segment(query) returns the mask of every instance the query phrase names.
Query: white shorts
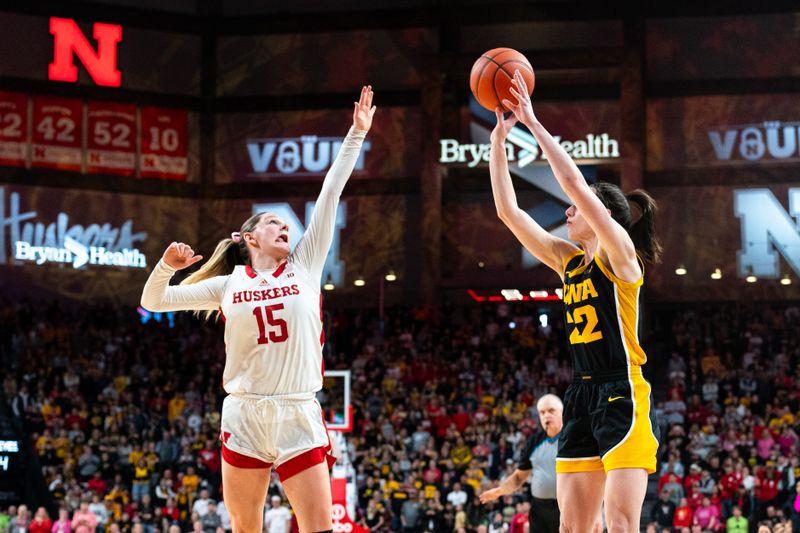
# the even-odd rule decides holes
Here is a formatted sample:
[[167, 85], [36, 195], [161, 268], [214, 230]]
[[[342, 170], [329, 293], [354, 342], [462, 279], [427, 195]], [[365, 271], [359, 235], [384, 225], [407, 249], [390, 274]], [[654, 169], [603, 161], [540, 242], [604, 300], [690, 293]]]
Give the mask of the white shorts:
[[222, 458], [230, 465], [241, 468], [274, 468], [283, 481], [326, 460], [330, 469], [336, 459], [331, 455], [331, 446], [320, 405], [312, 393], [279, 397], [262, 397], [255, 395], [229, 395], [224, 399], [221, 422]]

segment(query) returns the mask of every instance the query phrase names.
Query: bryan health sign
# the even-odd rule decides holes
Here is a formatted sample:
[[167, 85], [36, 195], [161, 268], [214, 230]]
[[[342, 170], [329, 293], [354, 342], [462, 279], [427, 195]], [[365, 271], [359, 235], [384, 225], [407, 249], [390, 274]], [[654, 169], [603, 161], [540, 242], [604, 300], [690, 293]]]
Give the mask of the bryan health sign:
[[109, 223], [93, 223], [86, 226], [71, 224], [67, 213], [61, 212], [57, 214], [55, 221], [38, 221], [37, 211], [24, 211], [21, 206], [21, 194], [14, 192], [9, 193], [6, 204], [6, 187], [0, 187], [0, 265], [17, 262], [30, 262], [35, 264], [56, 263], [78, 269], [93, 266], [110, 266], [130, 268], [147, 268], [146, 256], [137, 248], [137, 243], [142, 242], [147, 238], [146, 232], [133, 232], [133, 220], [127, 219], [118, 228]]

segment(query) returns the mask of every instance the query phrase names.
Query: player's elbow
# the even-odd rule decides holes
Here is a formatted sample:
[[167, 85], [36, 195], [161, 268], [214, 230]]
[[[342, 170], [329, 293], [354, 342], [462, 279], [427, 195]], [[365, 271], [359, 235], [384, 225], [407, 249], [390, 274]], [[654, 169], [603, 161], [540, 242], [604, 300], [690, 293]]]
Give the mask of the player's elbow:
[[502, 222], [507, 223], [508, 221], [508, 215], [507, 211], [503, 206], [499, 205], [496, 208], [496, 212], [498, 217]]
[[508, 225], [512, 223], [515, 217], [514, 216], [518, 208], [516, 206], [512, 205], [507, 202], [497, 202], [496, 205], [496, 211], [499, 219]]
[[140, 302], [141, 307], [148, 311], [155, 312], [162, 312], [161, 304], [160, 300], [148, 295], [143, 292]]
[[569, 196], [578, 193], [584, 189], [588, 189], [589, 186], [582, 174], [579, 172], [564, 172], [561, 182], [562, 188]]

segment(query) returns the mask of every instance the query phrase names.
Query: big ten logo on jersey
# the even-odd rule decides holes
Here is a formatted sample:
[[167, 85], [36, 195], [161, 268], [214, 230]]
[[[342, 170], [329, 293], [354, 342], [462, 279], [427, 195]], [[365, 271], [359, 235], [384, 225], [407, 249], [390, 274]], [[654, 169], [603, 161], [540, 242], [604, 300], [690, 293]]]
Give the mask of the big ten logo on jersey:
[[571, 308], [572, 304], [580, 303], [598, 297], [598, 294], [590, 278], [577, 283], [571, 283], [564, 286], [564, 302], [567, 307], [566, 317], [567, 323], [573, 325], [569, 338], [570, 344], [586, 344], [603, 339], [602, 331], [597, 329], [599, 321], [595, 307], [589, 304]]
[[[331, 245], [322, 271], [322, 280], [330, 279], [334, 284], [339, 285], [344, 282], [344, 263], [340, 258], [340, 232], [346, 225], [347, 206], [345, 201], [340, 201], [337, 210]], [[272, 212], [288, 224], [289, 228], [290, 242], [293, 250], [305, 231], [305, 227], [289, 203], [265, 203], [253, 205], [252, 214]], [[305, 203], [305, 221], [307, 225], [310, 221], [316, 202], [310, 201]]]
[[[342, 139], [338, 137], [318, 137], [314, 135], [291, 138], [257, 139], [248, 139], [247, 148], [253, 173], [264, 177], [289, 175], [296, 176], [321, 175], [325, 173], [335, 159], [342, 144]], [[365, 154], [371, 149], [371, 142], [365, 139], [355, 167], [356, 171], [363, 170]]]

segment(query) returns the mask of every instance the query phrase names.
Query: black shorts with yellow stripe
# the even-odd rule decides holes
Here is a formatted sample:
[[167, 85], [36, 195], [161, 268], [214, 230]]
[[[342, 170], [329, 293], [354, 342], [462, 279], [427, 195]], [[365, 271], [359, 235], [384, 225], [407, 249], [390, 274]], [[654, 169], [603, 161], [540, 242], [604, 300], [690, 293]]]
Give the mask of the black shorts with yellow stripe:
[[586, 373], [575, 373], [575, 379], [566, 391], [564, 399], [564, 425], [560, 437], [556, 467], [557, 473], [587, 472], [627, 468], [644, 468], [649, 474], [656, 471], [656, 459], [659, 443], [659, 430], [652, 403], [651, 387], [643, 377], [639, 365], [626, 368]]

